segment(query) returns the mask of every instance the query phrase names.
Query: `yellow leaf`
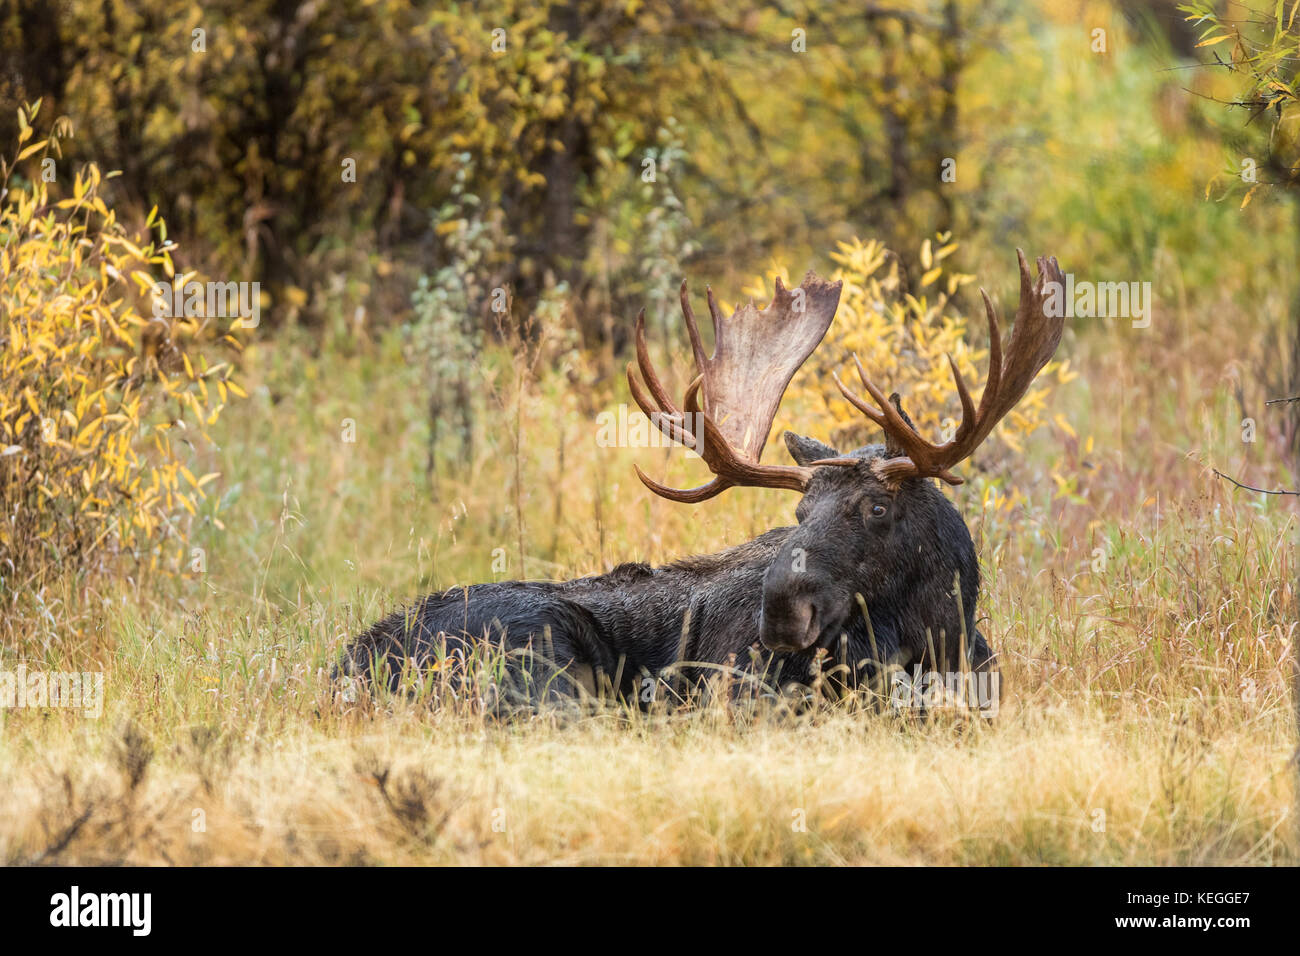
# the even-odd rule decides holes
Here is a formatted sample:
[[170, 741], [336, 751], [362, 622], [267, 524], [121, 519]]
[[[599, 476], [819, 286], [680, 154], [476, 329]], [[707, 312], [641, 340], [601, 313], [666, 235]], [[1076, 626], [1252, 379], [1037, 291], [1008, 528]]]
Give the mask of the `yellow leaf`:
[[46, 146], [48, 140], [42, 140], [29, 146], [20, 152], [16, 158], [15, 162], [20, 162], [39, 151]]

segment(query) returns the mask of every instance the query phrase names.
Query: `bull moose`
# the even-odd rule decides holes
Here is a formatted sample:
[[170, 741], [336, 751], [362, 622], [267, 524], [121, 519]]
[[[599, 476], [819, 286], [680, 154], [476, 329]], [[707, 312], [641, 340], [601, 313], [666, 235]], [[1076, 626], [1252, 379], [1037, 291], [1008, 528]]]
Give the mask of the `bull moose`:
[[[1038, 258], [1035, 280], [1018, 249], [1021, 289], [1014, 327], [1004, 350], [994, 306], [982, 289], [990, 336], [988, 377], [978, 408], [949, 355], [963, 419], [950, 441], [935, 445], [917, 433], [896, 392], [887, 399], [854, 356], [859, 377], [874, 406], [833, 376], [844, 397], [883, 431], [885, 441], [843, 453], [817, 440], [788, 432], [783, 436], [794, 465], [761, 464], [760, 457], [786, 386], [825, 336], [840, 300], [841, 283], [822, 280], [810, 271], [793, 292], [776, 280], [774, 300], [761, 311], [750, 302], [724, 318], [709, 289], [707, 298], [715, 333], [714, 354], [706, 355], [684, 281], [680, 302], [698, 373], [677, 406], [652, 367], [646, 343], [644, 309], [635, 324], [636, 373], [629, 362], [628, 379], [637, 405], [674, 441], [694, 446], [714, 476], [706, 485], [688, 489], [668, 488], [635, 469], [647, 489], [674, 502], [697, 504], [740, 485], [801, 491], [796, 526], [776, 528], [717, 554], [685, 557], [661, 567], [627, 562], [604, 574], [565, 581], [512, 581], [477, 584], [431, 595], [373, 625], [349, 644], [336, 673], [398, 688], [400, 676], [462, 660], [486, 645], [500, 650], [510, 665], [497, 671], [512, 692], [533, 700], [574, 695], [597, 686], [634, 700], [657, 674], [697, 679], [719, 669], [742, 678], [732, 686], [805, 687], [832, 662], [842, 685], [857, 686], [888, 668], [975, 672], [996, 669], [996, 658], [975, 623], [980, 574], [972, 539], [962, 518], [934, 480], [961, 484], [951, 469], [970, 456], [1022, 396], [1059, 345], [1065, 319], [1046, 303], [1063, 278], [1054, 258]], [[689, 415], [702, 424], [702, 442], [695, 442], [686, 425]]]

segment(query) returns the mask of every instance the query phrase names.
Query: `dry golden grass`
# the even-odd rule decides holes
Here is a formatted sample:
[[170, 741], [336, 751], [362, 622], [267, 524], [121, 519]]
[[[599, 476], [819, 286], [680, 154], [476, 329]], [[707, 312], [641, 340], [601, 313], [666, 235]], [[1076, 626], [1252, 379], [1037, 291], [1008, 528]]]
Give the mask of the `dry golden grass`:
[[[1297, 613], [1294, 504], [1235, 491], [1208, 475], [1206, 463], [1271, 484], [1292, 481], [1269, 442], [1243, 447], [1217, 373], [1199, 366], [1195, 341], [1143, 376], [1126, 370], [1129, 357], [1095, 339], [1073, 344], [1081, 376], [1051, 401], [1076, 431], [1036, 435], [1025, 459], [999, 475], [973, 474], [955, 496], [976, 537], [985, 576], [980, 619], [1002, 656], [1008, 696], [997, 721], [902, 720], [826, 705], [794, 718], [752, 720], [716, 705], [670, 715], [605, 711], [492, 724], [469, 710], [390, 701], [341, 702], [324, 677], [348, 636], [395, 603], [438, 585], [491, 579], [495, 549], [506, 549], [509, 575], [568, 576], [624, 560], [660, 560], [733, 543], [791, 518], [794, 495], [740, 490], [696, 511], [653, 499], [637, 486], [629, 465], [665, 452], [593, 448], [594, 422], [561, 403], [555, 382], [531, 385], [516, 456], [509, 365], [488, 368], [503, 397], [481, 413], [486, 424], [474, 462], [444, 471], [438, 500], [423, 488], [420, 380], [386, 339], [351, 357], [314, 358], [285, 341], [250, 353], [251, 396], [219, 429], [227, 530], [203, 533], [208, 571], [179, 583], [58, 581], [22, 602], [5, 623], [6, 662], [105, 672], [106, 710], [98, 721], [55, 710], [0, 711], [0, 861], [11, 863], [666, 863], [1273, 864], [1297, 859], [1294, 670]], [[340, 442], [341, 419], [356, 419], [358, 442]], [[1164, 396], [1167, 381], [1181, 382], [1180, 401]]]
[[1226, 721], [1210, 707], [1156, 716], [1139, 707], [1074, 706], [1024, 709], [990, 726], [917, 725], [829, 716], [795, 725], [766, 724], [739, 731], [713, 713], [661, 724], [590, 718], [568, 726], [545, 719], [506, 730], [408, 712], [317, 726], [307, 719], [239, 735], [236, 730], [174, 729], [137, 789], [131, 790], [123, 748], [112, 733], [86, 733], [51, 722], [19, 743], [8, 734], [0, 759], [19, 772], [0, 812], [6, 860], [95, 863], [688, 863], [1005, 863], [1267, 864], [1289, 861], [1295, 849], [1287, 812], [1293, 796], [1285, 711], [1267, 709], [1247, 722]]

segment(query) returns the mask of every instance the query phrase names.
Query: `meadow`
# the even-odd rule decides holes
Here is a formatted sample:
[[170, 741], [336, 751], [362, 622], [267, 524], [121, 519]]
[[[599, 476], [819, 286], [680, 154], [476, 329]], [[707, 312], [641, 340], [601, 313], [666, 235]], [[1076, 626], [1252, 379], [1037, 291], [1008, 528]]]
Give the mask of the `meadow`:
[[[602, 446], [597, 416], [631, 402], [613, 340], [587, 347], [569, 320], [580, 304], [560, 289], [538, 307], [527, 332], [454, 343], [470, 441], [444, 413], [431, 434], [430, 382], [451, 352], [425, 346], [418, 320], [357, 310], [353, 278], [318, 293], [319, 323], [297, 322], [293, 294], [263, 307], [263, 327], [241, 337], [233, 379], [241, 388], [192, 444], [192, 475], [217, 475], [166, 549], [122, 548], [76, 568], [51, 561], [3, 579], [0, 633], [2, 667], [104, 674], [103, 714], [91, 719], [63, 707], [0, 708], [0, 864], [135, 865], [655, 864], [1294, 865], [1300, 848], [1297, 736], [1297, 497], [1243, 490], [1214, 470], [1266, 489], [1300, 488], [1274, 399], [1289, 335], [1296, 225], [1283, 198], [1206, 198], [1224, 162], [1189, 108], [1172, 108], [1164, 57], [1124, 47], [1097, 73], [1067, 14], [976, 54], [962, 115], [975, 130], [1003, 129], [1008, 89], [1025, 95], [1014, 144], [1034, 158], [1008, 166], [1007, 143], [976, 139], [961, 159], [982, 172], [958, 183], [962, 203], [998, 210], [958, 236], [964, 277], [943, 295], [937, 282], [911, 304], [890, 284], [891, 308], [874, 305], [876, 272], [837, 260], [863, 231], [847, 215], [823, 235], [801, 232], [770, 258], [682, 257], [643, 281], [644, 304], [664, 315], [684, 274], [730, 303], [771, 294], [772, 277], [847, 269], [857, 296], [833, 326], [831, 349], [861, 350], [909, 385], [926, 428], [957, 412], [942, 354], [955, 347], [954, 315], [973, 350], [957, 354], [982, 386], [985, 365], [975, 284], [1012, 304], [1015, 245], [1095, 279], [1153, 279], [1156, 315], [1147, 327], [1117, 317], [1075, 320], [1023, 421], [1008, 424], [948, 493], [972, 530], [982, 571], [979, 625], [1001, 657], [1003, 700], [996, 718], [882, 715], [836, 699], [751, 713], [722, 704], [642, 709], [615, 701], [497, 721], [475, 706], [344, 691], [328, 677], [346, 642], [377, 618], [427, 592], [483, 580], [564, 578], [718, 550], [794, 520], [794, 494], [738, 488], [698, 507], [657, 500], [635, 479], [634, 462], [658, 478], [695, 483], [705, 472], [677, 450]], [[855, 427], [827, 374], [850, 359], [837, 350], [797, 375], [764, 460], [784, 461], [780, 427], [827, 438]], [[664, 336], [655, 353], [677, 359], [674, 388], [685, 386], [684, 342]], [[942, 241], [926, 223], [915, 275], [929, 272]], [[454, 261], [441, 286], [464, 291], [480, 278]], [[898, 347], [909, 327], [944, 330]], [[607, 323], [629, 328], [634, 313], [609, 312]]]
[[[594, 573], [619, 560], [662, 561], [735, 543], [791, 517], [792, 503], [777, 492], [744, 489], [694, 511], [642, 493], [630, 463], [656, 451], [616, 449], [598, 466], [594, 421], [580, 428], [538, 404], [523, 412], [518, 453], [507, 427], [436, 502], [410, 491], [424, 445], [406, 426], [419, 379], [379, 342], [343, 358], [254, 349], [247, 360], [250, 397], [222, 421], [218, 439], [231, 507], [248, 518], [211, 535], [205, 573], [146, 596], [126, 582], [41, 591], [24, 643], [47, 670], [104, 669], [107, 693], [100, 720], [50, 708], [7, 711], [0, 760], [8, 786], [0, 817], [0, 842], [6, 862], [153, 863], [1071, 863], [1250, 864], [1291, 862], [1296, 854], [1293, 680], [1295, 513], [1214, 479], [1194, 450], [1095, 430], [1092, 452], [1064, 458], [1065, 437], [1036, 443], [1018, 469], [1022, 503], [1002, 510], [978, 478], [956, 492], [977, 540], [986, 590], [979, 618], [1001, 658], [1007, 697], [996, 720], [907, 722], [824, 707], [807, 714], [743, 722], [722, 705], [657, 715], [612, 705], [584, 717], [554, 714], [501, 726], [468, 708], [437, 708], [403, 700], [345, 702], [325, 678], [346, 639], [400, 600], [459, 581], [491, 580], [494, 550], [505, 548], [509, 573], [536, 577]], [[1105, 400], [1164, 410], [1141, 431], [1181, 434], [1198, 426], [1199, 410], [1157, 400], [1143, 380]], [[1096, 400], [1087, 367], [1054, 401], [1076, 410]], [[1057, 470], [1077, 480], [1075, 501], [1059, 499], [1031, 475]], [[356, 443], [341, 441], [340, 422], [356, 418]], [[524, 534], [514, 535], [515, 507], [522, 509]], [[1197, 382], [1195, 368], [1169, 369]]]

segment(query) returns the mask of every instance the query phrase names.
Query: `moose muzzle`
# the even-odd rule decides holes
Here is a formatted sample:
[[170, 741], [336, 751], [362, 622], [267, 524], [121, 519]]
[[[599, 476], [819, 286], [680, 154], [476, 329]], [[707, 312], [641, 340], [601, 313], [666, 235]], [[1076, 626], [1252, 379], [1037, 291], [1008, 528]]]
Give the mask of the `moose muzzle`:
[[765, 585], [759, 625], [760, 639], [763, 645], [770, 650], [781, 652], [796, 652], [806, 650], [816, 643], [827, 622], [813, 593], [780, 586], [770, 581]]

